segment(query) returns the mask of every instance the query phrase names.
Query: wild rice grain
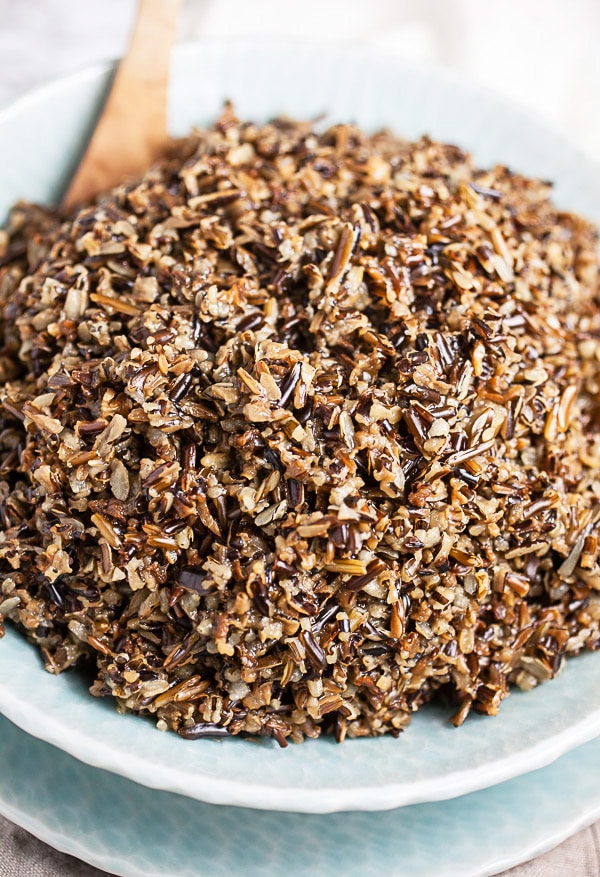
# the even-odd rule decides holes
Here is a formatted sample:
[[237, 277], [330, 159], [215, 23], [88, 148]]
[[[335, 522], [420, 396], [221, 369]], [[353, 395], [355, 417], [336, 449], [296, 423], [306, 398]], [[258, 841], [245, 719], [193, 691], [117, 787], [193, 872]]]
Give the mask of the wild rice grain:
[[320, 133], [307, 123], [278, 120], [264, 126], [238, 122], [229, 106], [214, 127], [191, 135], [137, 184], [124, 186], [64, 219], [50, 210], [19, 203], [4, 232], [0, 279], [0, 611], [39, 646], [49, 671], [56, 673], [86, 661], [96, 670], [92, 694], [113, 697], [123, 709], [155, 716], [158, 726], [190, 739], [246, 734], [272, 736], [281, 746], [326, 732], [343, 739], [402, 731], [413, 712], [442, 689], [456, 699], [455, 725], [473, 709], [494, 715], [513, 683], [528, 689], [558, 673], [567, 654], [600, 647], [599, 466], [600, 319], [596, 230], [583, 220], [555, 209], [548, 184], [497, 168], [477, 170], [462, 150], [423, 138], [415, 144], [341, 124]]

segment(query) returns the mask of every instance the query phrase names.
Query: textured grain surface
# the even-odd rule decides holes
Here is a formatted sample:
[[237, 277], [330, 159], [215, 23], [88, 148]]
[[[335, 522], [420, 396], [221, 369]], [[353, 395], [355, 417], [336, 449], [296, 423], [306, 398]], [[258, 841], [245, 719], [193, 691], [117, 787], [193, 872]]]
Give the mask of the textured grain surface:
[[87, 659], [98, 668], [93, 694], [114, 696], [122, 709], [155, 713], [159, 725], [188, 738], [239, 733], [272, 736], [282, 745], [327, 731], [338, 738], [398, 733], [417, 709], [439, 691], [457, 706], [453, 721], [461, 725], [471, 709], [495, 716], [512, 682], [527, 690], [559, 673], [567, 655], [600, 646], [597, 467], [598, 312], [596, 233], [591, 224], [553, 207], [549, 185], [499, 168], [478, 171], [464, 151], [423, 138], [415, 143], [341, 124], [320, 131], [308, 123], [241, 124], [228, 106], [214, 127], [188, 139], [138, 184], [123, 187], [61, 223], [53, 213], [22, 205], [13, 211], [4, 240], [2, 398], [3, 412], [3, 612], [40, 645], [47, 668], [54, 674]]

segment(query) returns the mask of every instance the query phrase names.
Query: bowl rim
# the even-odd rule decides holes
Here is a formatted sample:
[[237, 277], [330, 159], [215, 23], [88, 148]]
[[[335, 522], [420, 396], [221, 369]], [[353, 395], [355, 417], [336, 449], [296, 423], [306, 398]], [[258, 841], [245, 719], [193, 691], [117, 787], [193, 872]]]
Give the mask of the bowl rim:
[[[493, 102], [496, 106], [522, 121], [539, 135], [547, 135], [600, 174], [600, 157], [591, 153], [569, 138], [558, 124], [553, 124], [536, 109], [520, 103], [514, 103], [502, 93], [483, 83], [470, 81], [465, 75], [444, 64], [398, 58], [387, 52], [377, 56], [375, 50], [359, 39], [348, 40], [341, 44], [329, 39], [315, 40], [287, 37], [275, 40], [267, 37], [250, 38], [244, 37], [206, 37], [177, 42], [172, 51], [172, 66], [188, 55], [192, 56], [204, 48], [221, 51], [296, 51], [318, 53], [324, 52], [346, 58], [351, 51], [356, 61], [366, 60], [394, 71], [405, 70], [420, 77], [453, 85], [475, 97]], [[0, 102], [0, 125], [10, 120], [12, 116], [65, 88], [75, 81], [93, 80], [109, 73], [113, 76], [122, 57], [116, 56], [85, 65], [69, 73], [62, 74], [40, 83]]]

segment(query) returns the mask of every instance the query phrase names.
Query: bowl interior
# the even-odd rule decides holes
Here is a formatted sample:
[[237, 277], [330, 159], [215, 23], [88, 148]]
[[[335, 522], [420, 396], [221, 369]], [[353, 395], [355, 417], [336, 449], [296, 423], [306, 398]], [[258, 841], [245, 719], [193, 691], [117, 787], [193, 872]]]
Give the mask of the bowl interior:
[[[513, 694], [494, 720], [474, 717], [458, 732], [448, 724], [446, 712], [434, 707], [423, 710], [400, 739], [352, 740], [340, 747], [325, 738], [281, 751], [273, 744], [238, 740], [190, 742], [157, 733], [151, 722], [116, 714], [111, 704], [87, 697], [82, 679], [73, 674], [56, 679], [44, 673], [36, 652], [11, 630], [0, 646], [0, 710], [22, 727], [90, 763], [123, 774], [143, 784], [168, 789], [214, 803], [313, 812], [347, 809], [384, 809], [418, 801], [446, 798], [481, 788], [546, 764], [568, 749], [600, 733], [600, 658], [590, 653], [570, 662], [561, 678], [527, 695]], [[410, 139], [426, 133], [469, 149], [481, 167], [498, 161], [531, 175], [556, 181], [556, 201], [600, 222], [600, 171], [577, 151], [522, 114], [442, 73], [408, 68], [355, 52], [293, 45], [205, 44], [184, 46], [174, 55], [170, 114], [172, 134], [183, 135], [194, 125], [211, 122], [229, 97], [241, 116], [259, 121], [280, 114], [356, 122], [369, 129], [387, 126]], [[57, 200], [83, 148], [110, 82], [113, 65], [103, 65], [44, 87], [0, 112], [0, 218], [19, 197], [48, 203]]]

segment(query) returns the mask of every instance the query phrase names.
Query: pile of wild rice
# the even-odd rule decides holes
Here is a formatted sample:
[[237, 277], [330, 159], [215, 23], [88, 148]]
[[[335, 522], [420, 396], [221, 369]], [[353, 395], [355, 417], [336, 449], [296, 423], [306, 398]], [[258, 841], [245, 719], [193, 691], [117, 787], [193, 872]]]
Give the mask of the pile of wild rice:
[[596, 232], [587, 223], [552, 207], [548, 184], [514, 175], [502, 167], [479, 172], [459, 149], [423, 139], [414, 144], [340, 124], [320, 134], [306, 123], [240, 124], [228, 108], [214, 128], [194, 135], [134, 187], [122, 188], [66, 220], [39, 208], [17, 205], [0, 242], [0, 404], [0, 611], [39, 645], [49, 670], [57, 673], [85, 659], [96, 665], [93, 695], [113, 695], [122, 709], [154, 714], [159, 724], [188, 737], [242, 733], [272, 735], [281, 743], [331, 731], [339, 738], [400, 732], [416, 709], [440, 690], [456, 700], [458, 725], [472, 709], [494, 715], [512, 683], [528, 689], [558, 673], [566, 655], [600, 647], [600, 569], [598, 556], [600, 435], [600, 321]]

